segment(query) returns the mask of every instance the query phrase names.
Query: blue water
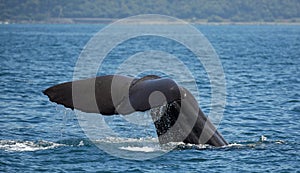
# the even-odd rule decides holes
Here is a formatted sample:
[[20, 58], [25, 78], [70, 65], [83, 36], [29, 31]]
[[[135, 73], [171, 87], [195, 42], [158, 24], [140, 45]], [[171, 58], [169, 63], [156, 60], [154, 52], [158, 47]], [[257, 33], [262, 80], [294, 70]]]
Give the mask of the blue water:
[[[281, 25], [277, 26], [197, 26], [212, 44], [221, 59], [226, 79], [227, 97], [224, 115], [219, 127], [220, 131], [231, 146], [221, 148], [178, 145], [175, 149], [163, 155], [147, 160], [131, 160], [113, 156], [98, 148], [85, 134], [81, 128], [74, 112], [52, 103], [48, 99], [42, 92], [46, 88], [59, 83], [72, 80], [74, 67], [78, 57], [89, 39], [104, 26], [100, 25], [0, 25], [0, 136], [0, 172], [84, 172], [218, 172], [300, 172], [300, 140], [300, 26]], [[98, 74], [108, 74], [113, 73], [113, 68], [122, 57], [149, 48], [153, 45], [157, 45], [184, 57], [192, 56], [188, 51], [178, 48], [167, 40], [159, 42], [152, 38], [138, 38], [130, 42], [125, 43], [109, 55], [114, 58], [107, 59], [102, 70]], [[149, 126], [150, 133], [144, 138], [139, 138], [140, 130], [138, 124], [128, 128], [120, 128], [125, 137], [98, 142], [109, 143], [118, 143], [129, 153], [134, 153], [134, 147], [130, 148], [133, 144], [148, 142], [155, 139], [154, 126]], [[199, 76], [197, 83], [199, 87], [201, 101], [200, 105], [204, 112], [208, 112], [210, 103], [209, 95], [210, 91], [209, 82], [202, 67], [193, 68]], [[126, 124], [119, 115], [115, 117], [106, 117], [107, 121], [118, 127]], [[153, 148], [140, 148], [139, 154], [147, 156], [153, 152]], [[134, 43], [149, 39], [147, 44], [134, 44]], [[135, 49], [128, 48], [133, 45]], [[189, 62], [189, 57], [184, 60]]]

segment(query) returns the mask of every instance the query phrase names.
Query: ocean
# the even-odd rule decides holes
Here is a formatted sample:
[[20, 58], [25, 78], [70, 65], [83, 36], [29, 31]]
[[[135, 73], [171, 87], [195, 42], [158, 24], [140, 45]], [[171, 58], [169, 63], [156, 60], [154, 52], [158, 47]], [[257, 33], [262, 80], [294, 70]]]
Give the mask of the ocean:
[[[106, 134], [105, 129], [97, 131], [99, 140], [90, 139], [83, 129], [75, 112], [49, 101], [49, 99], [41, 92], [52, 85], [73, 80], [74, 68], [87, 43], [104, 25], [78, 24], [74, 25], [38, 24], [12, 24], [8, 25], [0, 25], [0, 130], [0, 172], [189, 172], [300, 172], [300, 25], [195, 25], [194, 27], [201, 31], [214, 48], [221, 62], [225, 77], [226, 87], [226, 101], [223, 116], [217, 129], [231, 145], [224, 147], [213, 147], [205, 145], [188, 145], [180, 143], [172, 144], [172, 150], [166, 151], [156, 144], [157, 138], [153, 124], [138, 122], [143, 118], [147, 121], [147, 113], [137, 113], [131, 116], [131, 120], [119, 115], [106, 117], [86, 114], [83, 116], [100, 117], [117, 135]], [[120, 44], [109, 53], [97, 73], [99, 75], [114, 74], [119, 66], [129, 57], [135, 54], [151, 50], [156, 50], [172, 53], [191, 69], [199, 92], [199, 104], [204, 113], [209, 114], [212, 108], [210, 80], [202, 65], [196, 63], [191, 52], [172, 40], [148, 35], [130, 39]], [[169, 77], [177, 77], [163, 72], [166, 66], [173, 66], [173, 71], [181, 68], [177, 65], [173, 65], [172, 59], [160, 57], [158, 62], [160, 69], [152, 73]], [[183, 75], [182, 85], [188, 88], [194, 83]], [[109, 147], [118, 151], [114, 154], [109, 153]], [[151, 74], [153, 71], [146, 71], [138, 75]], [[134, 62], [137, 67], [142, 63]], [[170, 29], [177, 25], [169, 25]]]

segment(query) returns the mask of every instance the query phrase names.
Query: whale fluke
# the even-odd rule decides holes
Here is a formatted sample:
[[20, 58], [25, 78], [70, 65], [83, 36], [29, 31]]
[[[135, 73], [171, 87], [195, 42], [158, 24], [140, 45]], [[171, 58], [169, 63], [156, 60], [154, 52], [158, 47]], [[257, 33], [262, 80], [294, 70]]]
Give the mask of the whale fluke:
[[149, 75], [142, 78], [136, 78], [119, 75], [107, 75], [82, 80], [78, 80], [64, 83], [53, 86], [42, 92], [49, 97], [50, 101], [63, 105], [68, 108], [77, 109], [89, 113], [98, 113], [104, 115], [112, 115], [117, 114], [126, 115], [138, 111], [145, 111], [150, 110], [152, 117], [160, 143], [163, 144], [170, 142], [181, 142], [195, 144], [209, 144], [215, 146], [223, 146], [228, 144], [210, 121], [200, 109], [196, 100], [190, 92], [186, 89], [177, 85], [172, 79], [164, 78], [153, 75]]

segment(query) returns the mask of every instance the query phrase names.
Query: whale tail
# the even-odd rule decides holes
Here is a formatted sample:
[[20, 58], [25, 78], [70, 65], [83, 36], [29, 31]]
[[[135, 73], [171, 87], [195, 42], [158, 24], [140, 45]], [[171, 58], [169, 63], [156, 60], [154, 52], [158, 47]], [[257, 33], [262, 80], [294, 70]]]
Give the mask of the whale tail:
[[[169, 79], [163, 79], [157, 76], [147, 76], [141, 79], [137, 79], [123, 76], [110, 75], [59, 84], [46, 89], [43, 93], [49, 97], [50, 101], [63, 105], [68, 108], [77, 109], [89, 113], [99, 113], [103, 115], [107, 115], [120, 114], [125, 115], [137, 111], [143, 111], [150, 110], [152, 117], [160, 143], [163, 144], [170, 142], [181, 142], [195, 144], [209, 144], [215, 146], [222, 146], [227, 145], [226, 141], [200, 109], [197, 102], [193, 96], [187, 89], [180, 87], [173, 81]], [[164, 94], [165, 100], [160, 102], [157, 98], [151, 105], [149, 102], [152, 93], [157, 91]]]
[[210, 120], [204, 114], [198, 106], [197, 102], [191, 94], [184, 88], [186, 97], [183, 99], [163, 106], [163, 108], [154, 108], [151, 113], [152, 118], [157, 132], [160, 143], [164, 144], [171, 142], [181, 142], [193, 144], [208, 144], [214, 146], [221, 146], [228, 145], [227, 141], [223, 137], [217, 130]]
[[44, 94], [48, 96], [50, 101], [59, 104], [63, 105], [68, 108], [74, 109], [72, 98], [72, 84], [71, 82], [67, 82], [62, 84], [56, 85], [47, 89], [43, 91]]

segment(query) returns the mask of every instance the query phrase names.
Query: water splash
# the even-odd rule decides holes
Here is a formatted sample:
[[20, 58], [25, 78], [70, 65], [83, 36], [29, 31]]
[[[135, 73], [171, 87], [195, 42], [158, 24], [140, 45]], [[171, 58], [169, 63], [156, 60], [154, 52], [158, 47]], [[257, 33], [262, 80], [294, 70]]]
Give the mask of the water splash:
[[227, 149], [238, 149], [253, 148], [266, 147], [274, 144], [279, 145], [286, 144], [286, 141], [280, 140], [269, 140], [266, 136], [262, 135], [257, 141], [245, 141], [233, 142], [228, 145], [221, 147], [217, 147], [211, 146], [207, 144], [186, 144], [182, 142], [171, 142], [166, 144], [160, 145], [157, 138], [152, 137], [140, 138], [129, 138], [111, 137], [100, 139], [94, 141], [90, 141], [87, 139], [67, 139], [56, 142], [52, 142], [43, 140], [37, 141], [8, 140], [0, 140], [0, 150], [8, 151], [13, 152], [25, 152], [54, 149], [61, 147], [90, 147], [92, 143], [99, 144], [115, 145], [117, 149], [121, 150], [125, 150], [129, 152], [141, 152], [145, 153], [162, 152], [166, 152], [171, 149], [178, 150], [194, 150]]
[[34, 151], [51, 149], [63, 146], [65, 146], [66, 145], [47, 141], [29, 141], [11, 140], [0, 140], [0, 150], [9, 151], [19, 152]]
[[146, 147], [148, 146], [142, 147], [133, 147], [129, 146], [127, 147], [120, 147], [119, 149], [130, 151], [139, 152], [153, 152], [157, 151], [155, 148], [151, 147]]

